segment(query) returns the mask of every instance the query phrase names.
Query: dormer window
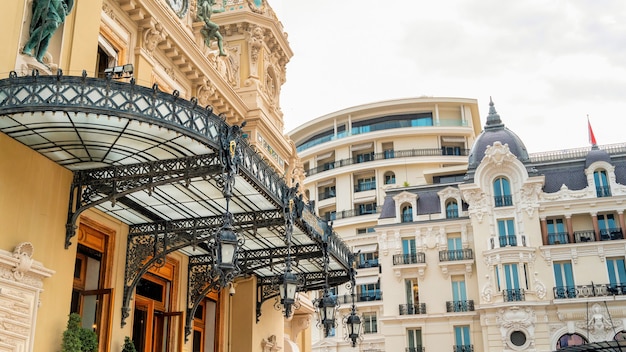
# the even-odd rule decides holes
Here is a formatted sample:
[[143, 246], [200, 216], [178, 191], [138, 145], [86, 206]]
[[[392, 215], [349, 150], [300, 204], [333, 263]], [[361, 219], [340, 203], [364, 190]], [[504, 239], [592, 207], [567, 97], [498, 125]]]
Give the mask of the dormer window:
[[596, 192], [597, 197], [607, 197], [611, 196], [610, 187], [606, 170], [598, 170], [594, 171], [594, 177]]
[[384, 183], [387, 185], [396, 183], [396, 178], [395, 174], [391, 171], [389, 171], [384, 174]]
[[404, 223], [409, 222], [413, 222], [413, 213], [412, 206], [409, 204], [403, 204], [402, 207], [402, 215], [401, 222]]
[[456, 201], [456, 200], [451, 199], [453, 200], [448, 200], [446, 203], [446, 218], [458, 218], [459, 216], [458, 205]]
[[496, 207], [511, 206], [513, 204], [509, 180], [503, 177], [497, 177], [493, 184], [494, 188], [494, 201]]

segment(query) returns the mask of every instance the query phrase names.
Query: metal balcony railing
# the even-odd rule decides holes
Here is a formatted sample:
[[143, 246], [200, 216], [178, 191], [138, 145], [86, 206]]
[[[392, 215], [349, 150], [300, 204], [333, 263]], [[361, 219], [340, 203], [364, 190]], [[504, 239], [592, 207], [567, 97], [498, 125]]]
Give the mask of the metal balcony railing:
[[426, 304], [424, 303], [420, 303], [416, 304], [400, 304], [399, 307], [399, 315], [413, 315], [426, 314]]
[[474, 311], [474, 301], [472, 300], [459, 300], [457, 301], [447, 301], [446, 304], [446, 311], [449, 312], [465, 312]]
[[500, 247], [513, 246], [517, 246], [517, 239], [516, 235], [500, 235], [499, 238]]
[[593, 230], [586, 230], [582, 231], [575, 231], [574, 234], [574, 238], [576, 243], [586, 242], [590, 242], [595, 241], [595, 231]]
[[600, 237], [602, 241], [616, 240], [620, 240], [623, 239], [623, 235], [622, 230], [621, 228], [608, 228], [606, 229], [601, 229], [600, 232]]
[[453, 348], [453, 352], [473, 352], [474, 350], [473, 345], [454, 345]]
[[504, 195], [500, 196], [494, 196], [495, 207], [511, 206], [513, 203], [512, 195]]
[[609, 186], [596, 186], [596, 193], [597, 197], [610, 197], [611, 195], [611, 191]]
[[506, 290], [502, 290], [503, 298], [504, 302], [525, 301], [525, 293], [524, 289], [504, 289]]
[[439, 251], [439, 262], [451, 261], [466, 260], [470, 260], [474, 259], [473, 257], [473, 253], [472, 249], [468, 248], [467, 249], [447, 250]]
[[397, 254], [393, 256], [393, 265], [397, 265], [425, 263], [425, 253], [421, 252], [416, 252], [418, 253], [404, 254]]
[[450, 219], [451, 218], [457, 218], [459, 217], [459, 213], [458, 209], [453, 209], [455, 210], [447, 210], [446, 213], [446, 218]]
[[425, 352], [425, 347], [421, 346], [416, 346], [418, 347], [407, 347], [405, 350], [405, 352]]
[[626, 295], [626, 285], [618, 284], [592, 284], [588, 285], [562, 286], [553, 287], [554, 299], [567, 299], [580, 298], [595, 297], [618, 296]]
[[559, 232], [561, 233], [549, 233], [548, 236], [548, 244], [552, 245], [559, 244], [565, 244], [569, 243], [568, 233], [564, 232]]
[[335, 168], [352, 165], [354, 164], [388, 159], [414, 157], [421, 156], [468, 156], [470, 149], [461, 149], [459, 155], [450, 155], [438, 148], [431, 148], [427, 149], [394, 150], [386, 151], [379, 153], [364, 154], [368, 157], [359, 156], [326, 163], [317, 167], [305, 170], [307, 176], [311, 176], [321, 172], [331, 170]]

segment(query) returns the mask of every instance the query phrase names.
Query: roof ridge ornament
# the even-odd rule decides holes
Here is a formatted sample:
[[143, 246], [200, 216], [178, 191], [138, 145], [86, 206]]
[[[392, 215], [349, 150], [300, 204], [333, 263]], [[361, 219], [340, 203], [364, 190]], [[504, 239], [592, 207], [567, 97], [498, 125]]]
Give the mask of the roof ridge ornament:
[[494, 104], [492, 97], [490, 95], [489, 112], [486, 123], [485, 128], [486, 129], [490, 129], [503, 128], [504, 126], [499, 115], [496, 110]]

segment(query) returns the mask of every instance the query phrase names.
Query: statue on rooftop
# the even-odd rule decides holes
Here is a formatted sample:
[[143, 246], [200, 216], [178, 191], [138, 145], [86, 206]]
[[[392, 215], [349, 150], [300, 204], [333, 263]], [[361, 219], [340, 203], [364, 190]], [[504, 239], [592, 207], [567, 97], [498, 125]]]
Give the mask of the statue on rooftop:
[[220, 56], [224, 56], [228, 55], [224, 52], [223, 45], [223, 38], [219, 30], [219, 25], [218, 25], [210, 20], [212, 13], [220, 13], [225, 11], [226, 4], [226, 0], [223, 0], [222, 7], [220, 8], [212, 8], [215, 4], [215, 0], [199, 0], [197, 12], [197, 16], [199, 20], [204, 22], [204, 26], [201, 30], [204, 40], [206, 46], [210, 48], [212, 39], [216, 39], [217, 41]]
[[32, 16], [29, 31], [29, 39], [23, 49], [24, 54], [35, 57], [38, 61], [43, 63], [43, 58], [47, 50], [53, 35], [61, 24], [65, 21], [66, 17], [70, 12], [74, 5], [74, 0], [34, 0], [32, 6]]

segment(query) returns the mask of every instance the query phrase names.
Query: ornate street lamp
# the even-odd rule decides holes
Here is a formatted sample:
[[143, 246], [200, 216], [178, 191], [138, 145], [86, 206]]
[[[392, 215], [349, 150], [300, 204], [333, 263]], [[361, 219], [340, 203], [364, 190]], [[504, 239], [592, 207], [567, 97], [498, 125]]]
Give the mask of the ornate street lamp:
[[284, 308], [285, 313], [285, 317], [289, 317], [291, 314], [291, 310], [296, 300], [297, 288], [298, 281], [296, 275], [289, 270], [282, 276], [282, 281], [279, 288], [281, 300], [281, 303]]
[[232, 214], [228, 213], [225, 216], [225, 223], [218, 233], [217, 246], [217, 266], [222, 273], [227, 276], [237, 268], [236, 263], [237, 256], [236, 255], [238, 247], [238, 240], [237, 236], [233, 230], [230, 221]]
[[355, 278], [356, 272], [353, 266], [350, 271], [351, 281], [347, 285], [351, 292], [352, 303], [351, 308], [350, 314], [344, 318], [344, 324], [345, 338], [351, 342], [352, 347], [356, 347], [357, 343], [362, 340], [361, 331], [362, 322], [356, 310], [355, 299]]
[[329, 293], [328, 289], [326, 287], [322, 298], [317, 300], [316, 305], [317, 310], [318, 314], [318, 325], [323, 326], [326, 332], [335, 327], [336, 326], [335, 317], [336, 310], [337, 306], [337, 302]]
[[356, 310], [353, 304], [353, 308], [351, 311], [350, 315], [347, 317], [345, 327], [347, 332], [347, 336], [350, 340], [352, 344], [352, 347], [356, 347], [357, 341], [360, 339], [361, 323], [360, 317], [356, 314]]

